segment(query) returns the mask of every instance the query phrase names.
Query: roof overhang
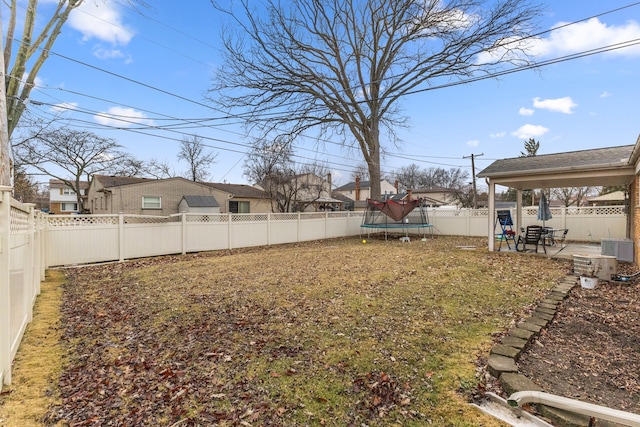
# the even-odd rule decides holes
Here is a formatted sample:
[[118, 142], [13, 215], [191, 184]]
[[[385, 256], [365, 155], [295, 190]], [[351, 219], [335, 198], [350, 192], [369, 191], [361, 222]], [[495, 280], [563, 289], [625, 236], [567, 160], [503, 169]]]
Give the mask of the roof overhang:
[[519, 174], [510, 173], [496, 174], [487, 177], [490, 183], [522, 190], [530, 189], [549, 188], [575, 187], [592, 186], [613, 186], [628, 185], [633, 181], [635, 174], [635, 167], [628, 165], [621, 166], [619, 165], [614, 168], [592, 169], [588, 170], [582, 169], [555, 171], [538, 170], [534, 172]]

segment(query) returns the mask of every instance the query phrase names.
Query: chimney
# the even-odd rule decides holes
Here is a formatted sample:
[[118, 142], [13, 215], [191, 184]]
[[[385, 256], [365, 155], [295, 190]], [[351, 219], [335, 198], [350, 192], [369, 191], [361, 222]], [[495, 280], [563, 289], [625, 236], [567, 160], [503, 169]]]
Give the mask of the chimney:
[[396, 194], [399, 194], [399, 181], [397, 180], [396, 179], [394, 185], [396, 192]]
[[412, 190], [410, 189], [407, 190], [408, 197], [408, 201], [411, 201], [412, 199]]
[[355, 201], [359, 201], [360, 199], [360, 178], [358, 177], [356, 177], [355, 182]]
[[327, 175], [327, 181], [329, 189], [329, 193], [333, 192], [332, 191], [332, 175], [333, 174], [329, 173]]

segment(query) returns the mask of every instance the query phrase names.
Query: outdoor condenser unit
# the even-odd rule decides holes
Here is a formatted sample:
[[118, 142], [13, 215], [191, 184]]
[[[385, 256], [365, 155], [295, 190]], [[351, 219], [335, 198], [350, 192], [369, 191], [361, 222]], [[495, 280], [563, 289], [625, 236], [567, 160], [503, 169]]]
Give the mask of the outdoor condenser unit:
[[615, 256], [617, 261], [628, 262], [634, 262], [634, 252], [633, 241], [629, 239], [619, 239], [603, 238], [601, 241], [601, 254], [609, 256]]

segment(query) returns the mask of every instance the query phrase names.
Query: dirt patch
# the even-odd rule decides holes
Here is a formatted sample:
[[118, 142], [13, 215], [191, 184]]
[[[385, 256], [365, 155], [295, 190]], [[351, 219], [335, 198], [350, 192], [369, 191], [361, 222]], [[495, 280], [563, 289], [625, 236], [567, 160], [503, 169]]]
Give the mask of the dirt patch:
[[640, 414], [640, 371], [637, 364], [640, 359], [640, 284], [610, 284], [601, 281], [599, 286], [592, 290], [576, 286], [565, 301], [552, 324], [534, 341], [522, 355], [518, 363], [520, 372], [531, 379], [547, 392], [634, 413]]

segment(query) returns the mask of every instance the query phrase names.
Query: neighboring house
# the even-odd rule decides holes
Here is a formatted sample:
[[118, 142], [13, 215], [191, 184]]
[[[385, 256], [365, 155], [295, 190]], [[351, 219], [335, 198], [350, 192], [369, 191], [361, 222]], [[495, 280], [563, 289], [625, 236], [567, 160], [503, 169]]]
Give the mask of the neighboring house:
[[600, 206], [621, 205], [625, 205], [627, 201], [627, 194], [623, 191], [615, 191], [613, 192], [598, 196], [587, 198], [587, 203], [592, 206]]
[[94, 175], [88, 190], [88, 208], [92, 214], [114, 214], [118, 213], [165, 216], [178, 213], [180, 203], [185, 196], [204, 196], [215, 197], [213, 189], [204, 184], [195, 182], [182, 178], [155, 179]]
[[[72, 188], [65, 184], [60, 180], [54, 179], [49, 180], [49, 213], [56, 214], [64, 214], [79, 213], [79, 209], [76, 192]], [[84, 208], [87, 209], [86, 202], [86, 195], [89, 184], [88, 182], [80, 181], [81, 195], [85, 199], [84, 204], [85, 204]]]
[[273, 204], [272, 209], [273, 212], [314, 212], [332, 210], [343, 210], [344, 201], [333, 197], [331, 189], [331, 174], [327, 174], [327, 180], [313, 173], [306, 173], [288, 176], [283, 176], [279, 175], [266, 178], [264, 182], [260, 187], [264, 187], [266, 192], [272, 195], [272, 200]]
[[458, 203], [455, 197], [454, 190], [439, 186], [435, 186], [430, 188], [420, 188], [412, 191], [414, 198], [422, 198], [426, 206], [435, 207], [446, 205], [457, 205]]
[[[347, 197], [355, 202], [365, 202], [370, 196], [370, 181], [361, 181], [358, 177], [356, 180], [335, 189], [334, 191], [339, 193]], [[387, 181], [383, 179], [380, 183], [381, 185], [381, 196], [398, 194], [398, 188]], [[355, 203], [356, 209], [361, 205], [366, 207], [366, 204], [360, 203]]]
[[213, 194], [220, 205], [220, 209], [221, 213], [266, 213], [271, 212], [271, 200], [266, 192], [258, 188], [252, 186], [241, 184], [217, 183], [203, 183], [213, 190]]
[[178, 206], [178, 211], [187, 213], [214, 214], [220, 213], [220, 207], [214, 196], [183, 196], [183, 197]]

